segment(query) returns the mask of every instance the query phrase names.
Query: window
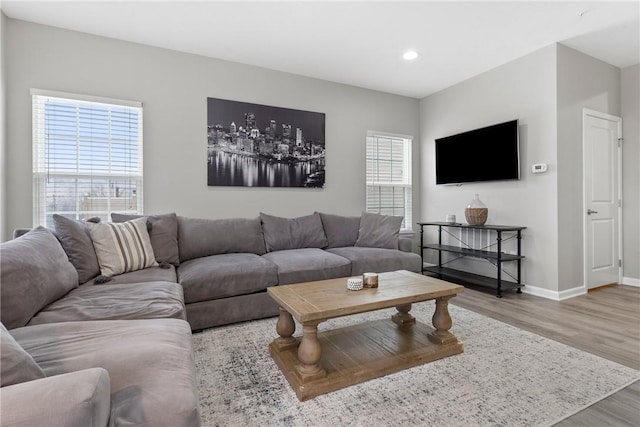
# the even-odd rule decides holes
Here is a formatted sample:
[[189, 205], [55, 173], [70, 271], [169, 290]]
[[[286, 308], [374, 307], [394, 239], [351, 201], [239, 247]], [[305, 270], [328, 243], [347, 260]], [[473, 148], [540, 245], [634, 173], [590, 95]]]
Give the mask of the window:
[[366, 208], [367, 212], [377, 213], [387, 215], [403, 216], [402, 230], [407, 231], [412, 230], [412, 220], [411, 216], [412, 208], [411, 155], [412, 137], [387, 134], [375, 132], [368, 132], [366, 143], [366, 183], [367, 187], [366, 202]]
[[33, 110], [33, 225], [53, 226], [51, 214], [55, 213], [76, 219], [99, 217], [103, 220], [109, 220], [111, 212], [142, 213], [142, 189], [143, 179], [142, 156], [142, 108], [140, 103], [45, 91], [33, 89], [31, 93]]

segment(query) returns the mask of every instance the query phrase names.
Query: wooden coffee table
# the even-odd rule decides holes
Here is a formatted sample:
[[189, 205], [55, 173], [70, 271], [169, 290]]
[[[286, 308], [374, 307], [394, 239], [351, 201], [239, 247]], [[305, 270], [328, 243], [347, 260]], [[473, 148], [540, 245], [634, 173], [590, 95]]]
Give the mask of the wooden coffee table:
[[[351, 291], [346, 289], [346, 278], [335, 279], [274, 287], [268, 287], [267, 292], [280, 305], [280, 316], [277, 323], [276, 330], [279, 336], [269, 346], [270, 353], [301, 401], [332, 391], [415, 366], [464, 352], [463, 344], [450, 331], [452, 321], [448, 311], [448, 300], [463, 290], [462, 286], [407, 271], [398, 271], [379, 274], [379, 288]], [[318, 324], [329, 319], [387, 308], [395, 307], [397, 312], [389, 318], [317, 333]], [[435, 300], [436, 308], [432, 319], [433, 327], [417, 321], [410, 313], [411, 304], [428, 300]], [[301, 338], [293, 336], [296, 326], [293, 317], [301, 324], [303, 333]]]

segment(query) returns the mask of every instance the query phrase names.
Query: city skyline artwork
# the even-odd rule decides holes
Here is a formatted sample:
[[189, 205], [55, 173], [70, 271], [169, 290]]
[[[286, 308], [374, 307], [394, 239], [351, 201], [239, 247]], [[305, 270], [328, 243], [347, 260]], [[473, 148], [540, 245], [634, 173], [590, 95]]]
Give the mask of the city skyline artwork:
[[325, 188], [325, 114], [321, 113], [214, 98], [207, 98], [207, 186], [284, 187]]

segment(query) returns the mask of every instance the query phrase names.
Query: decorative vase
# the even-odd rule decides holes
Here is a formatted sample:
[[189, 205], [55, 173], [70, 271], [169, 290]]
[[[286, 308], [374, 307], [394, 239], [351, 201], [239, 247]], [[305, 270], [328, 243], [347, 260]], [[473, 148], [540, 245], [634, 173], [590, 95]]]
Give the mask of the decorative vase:
[[467, 205], [465, 211], [465, 215], [468, 225], [483, 225], [486, 223], [488, 215], [488, 209], [484, 203], [479, 199], [479, 195], [475, 193], [475, 196], [471, 203]]

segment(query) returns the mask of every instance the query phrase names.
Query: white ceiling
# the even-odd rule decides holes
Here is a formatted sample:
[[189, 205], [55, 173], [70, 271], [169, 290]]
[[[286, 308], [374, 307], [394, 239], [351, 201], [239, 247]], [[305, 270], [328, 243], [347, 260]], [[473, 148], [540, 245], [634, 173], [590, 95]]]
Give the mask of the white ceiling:
[[[5, 1], [0, 6], [6, 15], [13, 18], [124, 40], [248, 64], [391, 93], [420, 98], [551, 44], [559, 42], [621, 68], [640, 63], [640, 2], [524, 1], [503, 2], [363, 1], [354, 2], [334, 1], [321, 2], [303, 1], [227, 1], [84, 1]], [[402, 59], [401, 54], [408, 49], [418, 50], [420, 57], [410, 63]]]

